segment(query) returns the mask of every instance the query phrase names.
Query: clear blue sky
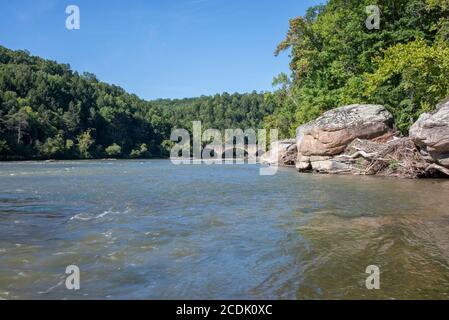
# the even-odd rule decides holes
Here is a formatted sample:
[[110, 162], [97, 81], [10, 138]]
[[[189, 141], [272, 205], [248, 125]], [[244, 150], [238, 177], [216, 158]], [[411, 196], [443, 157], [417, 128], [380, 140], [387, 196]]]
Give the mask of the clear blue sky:
[[[316, 0], [196, 0], [74, 0], [69, 1], [53, 0], [19, 0], [9, 1], [1, 0], [0, 5], [0, 45], [13, 49], [27, 49], [34, 55], [70, 64], [75, 71], [95, 73], [100, 80], [117, 85], [146, 99], [191, 97], [225, 92], [242, 92], [271, 90], [272, 78], [281, 72], [288, 72], [288, 54], [276, 58], [273, 54], [277, 44], [282, 40], [288, 28], [288, 19], [304, 14], [307, 7], [324, 2]], [[79, 5], [81, 13], [81, 30], [68, 31], [65, 27], [65, 8], [71, 4]]]

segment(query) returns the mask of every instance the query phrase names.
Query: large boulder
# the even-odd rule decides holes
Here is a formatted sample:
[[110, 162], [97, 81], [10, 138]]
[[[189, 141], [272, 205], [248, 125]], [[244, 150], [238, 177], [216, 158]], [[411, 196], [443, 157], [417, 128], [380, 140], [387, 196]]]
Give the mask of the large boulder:
[[[308, 157], [313, 156], [334, 156], [343, 153], [348, 145], [357, 138], [370, 140], [387, 136], [392, 138], [393, 134], [392, 123], [393, 125], [393, 116], [383, 106], [377, 105], [351, 105], [331, 110], [325, 113], [318, 119], [300, 127], [297, 131], [297, 146], [299, 155]], [[306, 162], [299, 165], [306, 166]]]
[[283, 140], [272, 144], [272, 149], [264, 154], [261, 158], [261, 162], [265, 164], [285, 166], [290, 166], [295, 164], [297, 157], [297, 147], [295, 139], [291, 139], [287, 140]]
[[445, 100], [445, 101], [438, 105], [435, 112], [423, 114], [414, 125], [410, 128], [410, 137], [413, 141], [420, 149], [423, 154], [438, 164], [449, 168], [449, 98]]

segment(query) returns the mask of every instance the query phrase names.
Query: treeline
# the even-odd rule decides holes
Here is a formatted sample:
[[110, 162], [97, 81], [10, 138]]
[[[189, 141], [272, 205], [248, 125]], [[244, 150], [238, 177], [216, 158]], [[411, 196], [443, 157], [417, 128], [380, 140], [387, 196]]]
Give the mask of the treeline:
[[98, 81], [94, 75], [86, 73], [81, 75], [71, 70], [69, 65], [62, 64], [32, 56], [26, 51], [12, 51], [0, 46], [0, 160], [50, 159], [136, 158], [167, 157], [172, 144], [169, 140], [173, 128], [191, 128], [191, 121], [202, 121], [204, 127], [221, 129], [230, 128], [260, 128], [265, 116], [274, 110], [274, 105], [265, 102], [263, 95], [257, 93], [245, 94], [226, 94], [192, 99], [145, 101], [134, 95], [129, 94], [119, 87]]
[[291, 76], [282, 74], [275, 80], [278, 90], [267, 97], [277, 105], [275, 112], [264, 120], [267, 128], [280, 128], [283, 136], [293, 137], [298, 126], [317, 117], [329, 109], [353, 103], [372, 103], [384, 105], [394, 114], [397, 128], [405, 134], [411, 124], [424, 112], [431, 110], [438, 102], [449, 94], [449, 0], [379, 0], [375, 2], [380, 10], [380, 28], [369, 30], [365, 23], [368, 17], [367, 7], [373, 5], [372, 0], [329, 0], [326, 4], [310, 8], [305, 16], [290, 20], [290, 28], [285, 39], [276, 50], [276, 55], [286, 50], [291, 50]]
[[372, 5], [372, 0], [329, 0], [326, 4], [310, 8], [305, 16], [292, 19], [286, 38], [276, 50], [276, 55], [286, 50], [291, 50], [291, 75], [281, 74], [273, 81], [277, 89], [271, 93], [227, 94], [189, 99], [144, 101], [118, 87], [101, 82], [92, 74], [78, 74], [65, 65], [35, 57], [24, 51], [12, 51], [0, 46], [0, 160], [32, 159], [113, 158], [143, 158], [168, 156], [172, 143], [169, 139], [173, 128], [191, 129], [192, 121], [203, 121], [203, 128], [279, 129], [281, 138], [295, 137], [295, 129], [300, 125], [314, 119], [327, 110], [352, 103], [372, 103], [384, 105], [394, 114], [397, 128], [405, 134], [410, 126], [422, 113], [433, 109], [438, 102], [449, 94], [449, 0], [377, 0], [380, 11], [380, 28], [369, 30], [365, 23], [368, 16], [366, 8]]
[[178, 100], [158, 100], [150, 102], [151, 105], [160, 109], [169, 123], [173, 123], [180, 128], [191, 129], [193, 121], [201, 121], [204, 128], [210, 128], [222, 130], [227, 129], [245, 129], [249, 128], [258, 129], [263, 127], [263, 120], [269, 114], [273, 113], [275, 107], [274, 103], [266, 100], [264, 95], [256, 92], [246, 94], [240, 94], [236, 93], [231, 95], [227, 93], [213, 96], [204, 96], [197, 98], [193, 98]]

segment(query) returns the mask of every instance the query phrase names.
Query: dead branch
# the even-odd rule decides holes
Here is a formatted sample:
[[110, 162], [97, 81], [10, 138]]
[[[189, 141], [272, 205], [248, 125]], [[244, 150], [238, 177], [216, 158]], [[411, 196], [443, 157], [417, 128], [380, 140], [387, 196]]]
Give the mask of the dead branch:
[[449, 176], [449, 169], [447, 169], [444, 167], [436, 164], [432, 164], [426, 167], [425, 171], [428, 172], [432, 170], [435, 170], [440, 172], [448, 176]]

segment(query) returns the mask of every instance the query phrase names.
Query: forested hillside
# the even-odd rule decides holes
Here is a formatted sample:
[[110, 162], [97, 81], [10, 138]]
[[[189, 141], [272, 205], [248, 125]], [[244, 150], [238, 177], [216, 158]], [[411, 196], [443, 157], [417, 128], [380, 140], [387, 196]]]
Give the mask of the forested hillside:
[[[329, 0], [327, 4], [310, 8], [305, 16], [290, 20], [290, 28], [285, 39], [276, 50], [276, 55], [286, 50], [291, 50], [291, 75], [281, 74], [274, 83], [280, 86], [275, 93], [271, 94], [268, 98], [276, 103], [277, 107], [273, 115], [266, 117], [266, 127], [281, 128], [283, 136], [294, 136], [295, 130], [299, 125], [314, 119], [329, 109], [353, 103], [373, 103], [385, 105], [394, 115], [398, 129], [405, 134], [410, 126], [422, 113], [435, 107], [436, 103], [449, 94], [449, 0], [379, 0], [374, 2], [370, 0]], [[380, 12], [380, 28], [369, 30], [365, 23], [368, 17], [366, 7], [374, 4], [378, 5]]]
[[292, 19], [287, 35], [276, 50], [276, 55], [287, 50], [291, 55], [291, 75], [281, 74], [273, 81], [276, 88], [273, 93], [228, 94], [179, 100], [166, 100], [146, 101], [127, 93], [121, 88], [98, 81], [93, 74], [78, 74], [65, 65], [35, 57], [24, 51], [12, 51], [0, 46], [0, 160], [23, 159], [101, 158], [106, 157], [141, 158], [167, 156], [171, 143], [169, 137], [173, 128], [191, 128], [192, 121], [203, 121], [203, 128], [272, 128], [279, 129], [281, 138], [295, 137], [295, 129], [300, 125], [314, 119], [330, 109], [353, 103], [372, 103], [384, 105], [394, 114], [397, 128], [405, 134], [419, 115], [434, 108], [438, 101], [449, 95], [449, 0], [378, 0], [380, 24], [379, 29], [368, 29], [365, 23], [368, 16], [366, 8], [372, 5], [372, 0], [330, 0], [325, 4], [310, 8], [305, 16]]
[[94, 75], [90, 74], [81, 75], [71, 70], [69, 65], [65, 65], [35, 57], [24, 51], [12, 51], [0, 46], [0, 159], [58, 159], [119, 157], [132, 158], [163, 157], [168, 155], [170, 144], [169, 138], [173, 128], [191, 128], [191, 121], [203, 121], [204, 127], [221, 129], [228, 128], [261, 128], [263, 118], [274, 110], [274, 106], [265, 103], [263, 95], [257, 93], [245, 94], [228, 94], [180, 100], [161, 100], [148, 102], [126, 92], [121, 88], [98, 81]]

